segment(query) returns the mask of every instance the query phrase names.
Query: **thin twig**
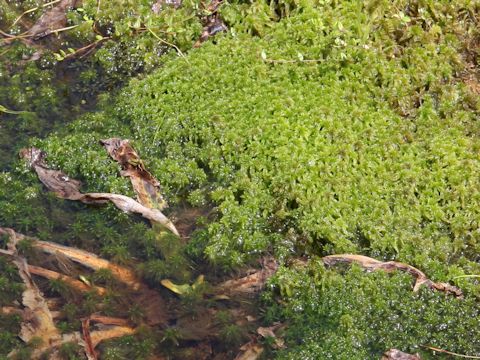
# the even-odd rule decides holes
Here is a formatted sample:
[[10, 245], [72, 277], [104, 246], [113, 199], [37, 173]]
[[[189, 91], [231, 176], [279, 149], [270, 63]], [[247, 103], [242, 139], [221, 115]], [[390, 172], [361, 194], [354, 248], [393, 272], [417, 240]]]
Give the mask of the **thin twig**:
[[176, 45], [165, 40], [159, 37], [154, 31], [149, 28], [146, 29], [157, 39], [163, 43], [174, 48], [177, 51], [179, 55], [183, 57], [186, 62], [190, 64], [188, 60], [182, 52]]
[[437, 352], [444, 353], [450, 355], [464, 358], [475, 359], [480, 359], [480, 356], [474, 356], [466, 355], [448, 351], [443, 349], [440, 349], [435, 347], [423, 345], [420, 345], [423, 347]]
[[62, 0], [54, 0], [47, 3], [37, 7], [29, 9], [24, 12], [18, 17], [17, 18], [10, 27], [10, 29], [14, 27], [21, 18], [26, 15], [37, 10], [41, 7], [43, 8], [61, 1]]
[[86, 50], [90, 50], [94, 48], [101, 42], [112, 38], [110, 37], [103, 37], [103, 38], [96, 41], [83, 47], [76, 50], [72, 53], [66, 55], [63, 60], [68, 59], [77, 55], [77, 54]]

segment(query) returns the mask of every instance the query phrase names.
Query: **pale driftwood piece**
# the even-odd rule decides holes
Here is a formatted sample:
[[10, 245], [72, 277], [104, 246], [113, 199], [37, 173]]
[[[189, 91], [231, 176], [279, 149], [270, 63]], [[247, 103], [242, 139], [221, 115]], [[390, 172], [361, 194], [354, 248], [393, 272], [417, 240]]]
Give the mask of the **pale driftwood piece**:
[[414, 355], [406, 353], [396, 349], [390, 349], [382, 356], [381, 360], [421, 360], [420, 356], [418, 354], [414, 354]]
[[353, 254], [342, 254], [340, 255], [332, 255], [326, 256], [321, 259], [325, 265], [330, 266], [342, 263], [356, 263], [368, 271], [373, 271], [380, 270], [388, 272], [392, 272], [397, 270], [405, 272], [411, 275], [415, 278], [415, 282], [413, 290], [416, 293], [423, 284], [433, 290], [436, 290], [451, 294], [457, 297], [464, 297], [461, 289], [447, 283], [438, 282], [434, 282], [428, 278], [422, 271], [410, 265], [394, 261], [383, 262], [366, 256]]
[[119, 209], [127, 213], [136, 213], [141, 215], [145, 218], [166, 228], [176, 235], [180, 236], [174, 225], [160, 210], [147, 207], [134, 200], [129, 197], [123, 195], [107, 193], [80, 193], [81, 182], [71, 178], [61, 171], [49, 169], [45, 163], [46, 154], [39, 149], [35, 148], [21, 149], [20, 154], [35, 171], [41, 182], [51, 191], [55, 193], [58, 197], [69, 200], [80, 201], [87, 204], [104, 204], [110, 201]]

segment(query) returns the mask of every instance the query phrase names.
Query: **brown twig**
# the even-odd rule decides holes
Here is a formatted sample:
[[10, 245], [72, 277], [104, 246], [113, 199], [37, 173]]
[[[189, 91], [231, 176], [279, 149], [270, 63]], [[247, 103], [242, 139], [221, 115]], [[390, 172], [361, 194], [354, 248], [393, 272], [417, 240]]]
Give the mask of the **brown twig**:
[[434, 347], [425, 345], [420, 345], [423, 347], [431, 350], [434, 351], [447, 354], [450, 355], [464, 358], [473, 359], [480, 359], [480, 356], [468, 355], [461, 354], [457, 353]]
[[415, 278], [414, 292], [418, 291], [423, 284], [433, 290], [443, 291], [448, 294], [452, 294], [457, 297], [462, 297], [463, 295], [461, 289], [447, 283], [438, 282], [434, 282], [428, 278], [422, 271], [410, 265], [394, 261], [383, 262], [366, 256], [353, 254], [342, 254], [340, 255], [334, 255], [326, 256], [321, 259], [325, 265], [330, 266], [340, 263], [357, 263], [362, 267], [370, 271], [381, 270], [388, 272], [396, 271], [397, 270], [405, 272], [411, 275]]

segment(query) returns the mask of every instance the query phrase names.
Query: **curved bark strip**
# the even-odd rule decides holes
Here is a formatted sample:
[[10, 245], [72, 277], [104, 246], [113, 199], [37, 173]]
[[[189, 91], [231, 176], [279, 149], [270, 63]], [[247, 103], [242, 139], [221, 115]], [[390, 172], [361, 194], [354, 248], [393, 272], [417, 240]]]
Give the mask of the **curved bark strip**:
[[74, 289], [83, 292], [95, 291], [98, 295], [105, 295], [107, 291], [105, 288], [96, 286], [89, 286], [81, 281], [57, 272], [43, 268], [31, 265], [28, 265], [28, 269], [31, 274], [43, 277], [52, 280], [61, 280]]
[[383, 262], [363, 255], [347, 254], [342, 254], [340, 255], [334, 255], [326, 256], [321, 259], [325, 265], [332, 266], [341, 263], [356, 263], [368, 271], [382, 270], [388, 272], [392, 272], [397, 270], [405, 272], [413, 276], [415, 280], [413, 291], [416, 293], [423, 284], [433, 290], [441, 291], [459, 298], [464, 297], [461, 289], [447, 283], [438, 282], [434, 282], [428, 278], [422, 271], [410, 265], [404, 263], [393, 261]]
[[137, 196], [137, 201], [147, 207], [162, 210], [168, 206], [161, 194], [159, 181], [146, 169], [143, 162], [131, 145], [128, 139], [112, 138], [101, 140], [99, 141], [105, 148], [110, 157], [114, 160], [121, 166], [122, 170], [120, 174], [125, 177], [129, 177], [133, 188]]
[[61, 171], [49, 169], [45, 163], [46, 154], [39, 149], [35, 148], [21, 149], [20, 154], [36, 172], [41, 182], [51, 191], [55, 193], [58, 197], [69, 200], [80, 201], [87, 204], [103, 204], [110, 201], [119, 209], [127, 213], [136, 213], [141, 215], [154, 223], [159, 224], [178, 236], [180, 235], [173, 223], [159, 210], [145, 206], [127, 196], [117, 194], [105, 193], [80, 193], [81, 182], [71, 178]]

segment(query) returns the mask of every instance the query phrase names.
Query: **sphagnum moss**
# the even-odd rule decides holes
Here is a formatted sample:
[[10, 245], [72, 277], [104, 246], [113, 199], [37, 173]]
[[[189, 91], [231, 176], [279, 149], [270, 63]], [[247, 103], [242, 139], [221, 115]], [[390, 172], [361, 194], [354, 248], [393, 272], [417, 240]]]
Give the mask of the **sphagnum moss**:
[[[193, 254], [205, 254], [210, 261], [229, 267], [242, 264], [269, 250], [281, 257], [298, 255], [298, 250], [308, 254], [351, 252], [408, 262], [426, 272], [431, 279], [446, 281], [466, 273], [478, 273], [479, 174], [478, 104], [459, 75], [469, 67], [466, 61], [475, 54], [468, 41], [479, 36], [471, 19], [479, 10], [475, 2], [427, 1], [412, 2], [358, 1], [303, 3], [288, 9], [290, 15], [276, 24], [269, 7], [256, 6], [256, 13], [236, 4], [222, 10], [234, 25], [232, 33], [189, 53], [188, 62], [173, 60], [143, 80], [133, 80], [111, 109], [76, 121], [68, 129], [36, 143], [49, 153], [50, 161], [72, 176], [84, 178], [87, 189], [128, 193], [128, 188], [96, 141], [106, 135], [129, 136], [151, 172], [159, 179], [172, 206], [199, 192], [216, 208], [216, 217], [190, 240], [199, 249], [188, 249]], [[356, 358], [373, 358], [391, 346], [415, 352], [423, 344], [471, 354], [480, 352], [477, 306], [472, 297], [480, 291], [472, 279], [460, 278], [457, 283], [467, 292], [465, 301], [450, 299], [426, 290], [414, 295], [405, 275], [365, 274], [355, 267], [342, 276], [314, 264], [309, 272], [294, 268], [278, 273], [267, 301], [269, 320], [280, 319], [289, 323], [288, 349], [278, 355], [287, 358]], [[284, 307], [275, 306], [274, 296], [282, 296]], [[258, 26], [261, 18], [268, 26]]]

